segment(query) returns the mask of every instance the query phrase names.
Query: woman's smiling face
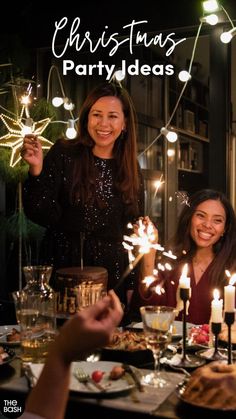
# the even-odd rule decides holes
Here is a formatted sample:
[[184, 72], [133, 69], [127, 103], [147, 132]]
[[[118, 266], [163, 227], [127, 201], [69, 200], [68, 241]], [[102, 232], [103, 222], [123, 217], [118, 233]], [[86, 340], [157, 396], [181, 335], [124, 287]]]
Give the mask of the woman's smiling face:
[[94, 141], [95, 145], [93, 149], [94, 154], [99, 156], [100, 153], [106, 153], [107, 157], [111, 157], [114, 144], [117, 139], [125, 128], [125, 118], [123, 110], [121, 100], [114, 96], [104, 96], [99, 99], [94, 103], [89, 112], [88, 119], [88, 124], [87, 128], [89, 133], [91, 137]]
[[197, 248], [208, 247], [212, 247], [221, 237], [224, 233], [226, 220], [226, 215], [224, 207], [219, 200], [212, 200], [210, 199], [203, 202], [197, 206], [192, 217], [191, 222], [190, 233], [192, 238], [196, 244]]

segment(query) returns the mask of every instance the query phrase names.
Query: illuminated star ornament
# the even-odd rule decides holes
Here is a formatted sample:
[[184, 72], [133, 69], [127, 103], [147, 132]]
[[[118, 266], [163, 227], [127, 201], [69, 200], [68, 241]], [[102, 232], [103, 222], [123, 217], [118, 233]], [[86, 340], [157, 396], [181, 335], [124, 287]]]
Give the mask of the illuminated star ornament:
[[25, 109], [25, 106], [23, 106], [19, 119], [16, 120], [10, 117], [0, 113], [0, 118], [8, 130], [8, 133], [1, 137], [0, 138], [0, 146], [7, 147], [12, 149], [10, 160], [10, 167], [14, 167], [21, 159], [20, 151], [23, 144], [23, 139], [25, 135], [31, 133], [37, 136], [40, 141], [42, 145], [42, 149], [50, 149], [53, 143], [42, 136], [41, 135], [46, 128], [52, 119], [46, 118], [42, 120], [35, 122], [30, 118], [28, 116], [26, 111], [27, 118], [23, 118], [23, 113]]

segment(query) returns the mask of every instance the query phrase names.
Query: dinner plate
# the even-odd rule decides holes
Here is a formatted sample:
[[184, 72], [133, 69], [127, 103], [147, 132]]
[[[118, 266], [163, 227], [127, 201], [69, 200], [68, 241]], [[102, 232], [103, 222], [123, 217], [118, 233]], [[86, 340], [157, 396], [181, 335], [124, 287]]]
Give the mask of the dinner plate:
[[5, 351], [8, 355], [8, 357], [6, 359], [2, 360], [0, 360], [0, 367], [1, 367], [10, 363], [15, 357], [15, 352], [11, 349], [7, 347], [4, 346], [4, 353]]
[[[109, 375], [113, 367], [117, 366], [121, 366], [121, 363], [116, 362], [102, 361], [93, 362], [81, 361], [78, 362], [74, 362], [72, 363], [70, 383], [70, 390], [77, 392], [85, 396], [92, 397], [100, 397], [104, 398], [109, 397], [116, 396], [122, 393], [127, 393], [136, 386], [134, 384], [130, 384], [127, 380], [127, 378], [124, 374], [120, 379], [114, 380], [109, 379]], [[89, 374], [91, 376], [94, 371], [98, 370], [104, 372], [103, 378], [99, 383], [106, 388], [106, 391], [104, 392], [99, 391], [92, 383], [85, 384], [79, 382], [77, 378], [75, 373], [78, 368], [82, 368], [84, 372]], [[43, 367], [43, 364], [32, 364], [31, 362], [30, 367], [32, 372], [37, 380], [39, 376]]]
[[[210, 361], [214, 360], [213, 356], [214, 352], [214, 348], [206, 348], [208, 349], [203, 349], [196, 352], [196, 355], [200, 357]], [[218, 348], [218, 351], [223, 360], [228, 360], [228, 350], [224, 348]], [[235, 364], [236, 358], [236, 352], [234, 351], [232, 351], [232, 359]]]
[[[74, 362], [72, 366], [72, 375], [70, 385], [70, 390], [82, 393], [90, 396], [99, 395], [103, 397], [108, 397], [112, 395], [116, 395], [121, 393], [128, 392], [134, 387], [134, 383], [132, 386], [126, 379], [124, 374], [119, 380], [112, 380], [108, 377], [111, 371], [115, 366], [121, 366], [121, 363], [115, 362], [104, 361], [90, 362], [82, 361], [80, 362]], [[94, 371], [97, 370], [104, 372], [102, 379], [100, 382], [101, 385], [106, 388], [106, 392], [101, 392], [92, 384], [84, 384], [79, 382], [75, 376], [75, 372], [78, 368], [82, 368], [84, 372], [85, 372], [91, 376]]]
[[205, 410], [217, 412], [235, 412], [235, 409], [229, 408], [226, 407], [221, 409], [208, 405], [204, 405], [196, 403], [191, 401], [187, 401], [184, 397], [184, 393], [187, 383], [187, 379], [185, 380], [177, 386], [176, 390], [178, 398], [182, 401], [185, 405], [195, 409], [197, 408], [201, 410]]
[[[182, 333], [183, 325], [182, 321], [177, 321], [176, 319], [173, 324], [173, 329], [172, 338], [178, 338], [182, 337]], [[132, 328], [136, 329], [143, 330], [143, 322], [139, 322], [132, 325]], [[188, 329], [194, 326], [192, 323], [187, 323], [186, 328], [187, 326], [187, 330]]]
[[12, 332], [13, 327], [14, 328], [19, 331], [20, 331], [20, 329], [19, 325], [7, 325], [3, 326], [0, 326], [0, 345], [3, 344], [9, 346], [16, 346], [20, 344], [20, 340], [14, 341], [7, 341], [7, 334]]

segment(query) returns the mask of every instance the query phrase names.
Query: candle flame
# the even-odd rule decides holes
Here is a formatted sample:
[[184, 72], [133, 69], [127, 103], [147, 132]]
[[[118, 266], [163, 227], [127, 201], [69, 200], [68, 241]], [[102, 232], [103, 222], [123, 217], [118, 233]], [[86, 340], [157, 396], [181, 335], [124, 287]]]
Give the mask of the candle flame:
[[214, 289], [213, 294], [214, 301], [215, 300], [219, 300], [220, 294], [218, 289]]
[[234, 285], [236, 282], [236, 273], [232, 275], [229, 281], [230, 286], [231, 285]]

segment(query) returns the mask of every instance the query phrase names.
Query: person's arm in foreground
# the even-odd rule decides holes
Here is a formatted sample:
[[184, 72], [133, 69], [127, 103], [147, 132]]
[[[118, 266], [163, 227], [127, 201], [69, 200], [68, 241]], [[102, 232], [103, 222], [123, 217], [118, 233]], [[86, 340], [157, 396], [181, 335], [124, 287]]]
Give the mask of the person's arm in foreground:
[[70, 365], [72, 361], [79, 358], [88, 351], [107, 344], [115, 327], [120, 323], [123, 313], [119, 300], [113, 291], [109, 291], [108, 296], [105, 297], [96, 304], [87, 308], [78, 313], [65, 323], [61, 329], [49, 353], [46, 363], [36, 386], [32, 390], [26, 402], [26, 411], [37, 414], [47, 419], [62, 419], [64, 416], [69, 390], [70, 370]]

